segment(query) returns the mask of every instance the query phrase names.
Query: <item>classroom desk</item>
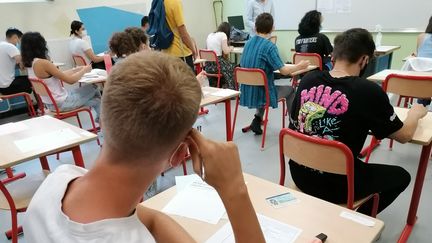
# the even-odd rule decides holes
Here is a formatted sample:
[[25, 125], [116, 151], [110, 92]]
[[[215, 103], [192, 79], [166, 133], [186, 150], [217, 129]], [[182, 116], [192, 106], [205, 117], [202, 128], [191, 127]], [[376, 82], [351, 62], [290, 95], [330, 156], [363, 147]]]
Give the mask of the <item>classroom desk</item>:
[[215, 96], [211, 94], [213, 94], [224, 89], [209, 87], [203, 87], [202, 89], [204, 96], [201, 101], [200, 107], [204, 107], [208, 105], [223, 102], [225, 103], [226, 126], [226, 135], [227, 141], [232, 141], [233, 139], [232, 127], [231, 114], [231, 98], [234, 98], [239, 96], [240, 92], [238, 91], [231, 90], [230, 94], [229, 94], [222, 96]]
[[406, 75], [415, 76], [432, 76], [432, 72], [426, 72], [410, 71], [394, 70], [390, 69], [386, 69], [368, 77], [367, 78], [367, 79], [378, 83], [382, 83], [386, 78], [389, 75], [393, 73], [396, 74]]
[[[4, 169], [36, 158], [40, 158], [41, 164], [43, 169], [49, 170], [48, 162], [46, 156], [50, 155], [57, 152], [68, 150], [72, 151], [76, 166], [84, 167], [84, 163], [79, 145], [96, 139], [97, 135], [52, 117], [48, 116], [43, 116], [41, 117], [33, 118], [14, 123], [18, 126], [23, 125], [25, 129], [20, 129], [16, 131], [11, 131], [13, 128], [6, 124], [0, 126], [0, 147], [4, 152], [0, 153], [0, 169]], [[16, 142], [27, 138], [43, 136], [48, 133], [66, 129], [70, 130], [78, 136], [69, 140], [65, 141], [64, 140], [54, 143], [48, 139], [42, 139], [34, 149], [27, 150], [24, 152], [17, 147]]]
[[[421, 145], [422, 147], [418, 168], [412, 195], [406, 224], [399, 238], [398, 243], [403, 243], [407, 242], [409, 237], [416, 222], [417, 216], [416, 216], [420, 200], [421, 193], [428, 164], [429, 158], [431, 153], [432, 139], [432, 112], [428, 112], [427, 116], [420, 120], [417, 128], [413, 138], [410, 143]], [[402, 121], [406, 118], [409, 109], [403, 108], [395, 107], [395, 112]]]
[[[382, 221], [363, 215], [362, 216], [375, 221], [374, 227], [368, 227], [339, 216], [341, 212], [354, 212], [345, 208], [279, 185], [248, 174], [244, 174], [250, 197], [256, 212], [282, 222], [303, 229], [296, 242], [303, 242], [310, 243], [316, 234], [324, 233], [328, 236], [327, 243], [346, 242], [354, 243], [367, 242], [373, 242], [379, 237], [385, 225]], [[178, 223], [198, 242], [204, 242], [229, 221], [226, 219], [222, 219], [215, 225], [191, 219], [173, 215], [168, 215]], [[176, 191], [175, 186], [143, 202], [142, 205], [153, 209], [160, 210], [175, 196]], [[299, 201], [278, 209], [271, 207], [265, 200], [265, 198], [286, 192], [291, 192]]]

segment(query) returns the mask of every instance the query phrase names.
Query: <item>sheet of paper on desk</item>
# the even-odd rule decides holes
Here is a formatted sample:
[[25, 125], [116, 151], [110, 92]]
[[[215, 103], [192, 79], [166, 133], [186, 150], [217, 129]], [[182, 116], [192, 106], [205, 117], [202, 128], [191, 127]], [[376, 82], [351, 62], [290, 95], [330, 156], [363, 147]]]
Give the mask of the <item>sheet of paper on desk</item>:
[[192, 175], [180, 176], [175, 176], [176, 187], [177, 193], [183, 190], [189, 185], [195, 182], [202, 183], [206, 183], [196, 174], [190, 174]]
[[29, 128], [28, 126], [23, 123], [6, 123], [8, 124], [1, 125], [0, 128], [0, 136], [14, 133], [18, 132], [23, 131]]
[[229, 89], [221, 89], [216, 92], [209, 94], [213, 96], [224, 97], [231, 96], [237, 93], [237, 91]]
[[193, 181], [176, 194], [172, 199], [162, 210], [162, 211], [166, 213], [203, 221], [212, 224], [217, 224], [225, 212], [225, 209], [219, 196], [215, 189], [207, 185], [205, 182]]
[[40, 135], [34, 136], [19, 140], [14, 142], [16, 146], [20, 149], [21, 152], [25, 153], [34, 150], [40, 149], [46, 147], [56, 147], [72, 140], [79, 138], [80, 136], [69, 128], [63, 129], [47, 133]]
[[[266, 241], [266, 243], [289, 243], [294, 242], [298, 237], [302, 231], [301, 229], [292, 226], [262, 215], [258, 214], [258, 219]], [[235, 240], [231, 225], [230, 223], [227, 223], [218, 231], [205, 242], [208, 243], [235, 243]]]

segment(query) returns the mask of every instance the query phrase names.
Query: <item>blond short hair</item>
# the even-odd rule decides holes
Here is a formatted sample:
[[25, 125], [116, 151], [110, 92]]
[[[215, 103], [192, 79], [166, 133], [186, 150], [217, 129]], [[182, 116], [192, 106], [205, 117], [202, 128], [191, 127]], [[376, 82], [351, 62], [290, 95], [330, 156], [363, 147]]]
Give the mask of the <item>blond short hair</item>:
[[104, 131], [105, 142], [120, 155], [130, 159], [144, 159], [156, 161], [163, 160], [162, 156], [174, 150], [177, 145], [184, 139], [196, 120], [200, 104], [202, 92], [199, 84], [195, 76], [189, 67], [179, 59], [159, 52], [148, 52], [144, 53], [136, 53], [129, 56], [122, 62], [115, 65], [110, 74], [103, 92], [101, 117]]

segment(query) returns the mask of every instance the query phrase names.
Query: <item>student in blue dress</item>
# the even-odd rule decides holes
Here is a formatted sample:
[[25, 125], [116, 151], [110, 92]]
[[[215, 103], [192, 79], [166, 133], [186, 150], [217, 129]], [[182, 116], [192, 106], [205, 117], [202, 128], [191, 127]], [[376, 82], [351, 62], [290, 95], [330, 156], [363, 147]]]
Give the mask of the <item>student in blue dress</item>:
[[[274, 71], [279, 70], [282, 75], [288, 75], [296, 71], [306, 68], [309, 64], [309, 62], [303, 61], [294, 66], [285, 66], [279, 55], [277, 46], [268, 39], [274, 29], [272, 15], [268, 13], [261, 13], [256, 19], [255, 26], [257, 35], [248, 41], [245, 46], [240, 63], [240, 66], [246, 68], [258, 68], [263, 70], [266, 74], [268, 82], [270, 101], [270, 106], [273, 108], [277, 108], [279, 98], [285, 97], [287, 101], [287, 107], [291, 107], [292, 100], [294, 96], [294, 89], [290, 86], [275, 86], [274, 81]], [[257, 110], [251, 125], [251, 130], [258, 135], [262, 134], [261, 124], [264, 113], [264, 107], [266, 100], [264, 87], [258, 86], [241, 85], [240, 89], [241, 93], [240, 101], [240, 105], [250, 108], [256, 108]]]
[[[426, 28], [425, 33], [422, 33], [418, 36], [417, 41], [417, 57], [421, 57], [432, 58], [432, 15], [429, 20], [429, 22]], [[431, 101], [431, 99], [419, 99], [417, 103], [422, 104], [425, 106], [430, 105]]]

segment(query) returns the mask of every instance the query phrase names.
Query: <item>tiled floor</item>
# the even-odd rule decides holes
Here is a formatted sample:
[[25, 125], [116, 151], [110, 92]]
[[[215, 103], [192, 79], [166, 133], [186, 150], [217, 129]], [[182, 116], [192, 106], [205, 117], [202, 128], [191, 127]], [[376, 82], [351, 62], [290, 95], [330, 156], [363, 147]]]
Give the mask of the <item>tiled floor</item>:
[[[281, 126], [280, 109], [271, 110], [266, 143], [266, 150], [260, 151], [261, 137], [249, 133], [245, 134], [241, 133], [241, 127], [250, 123], [254, 111], [240, 108], [234, 139], [239, 148], [244, 171], [249, 173], [277, 183], [279, 175], [278, 134]], [[388, 150], [388, 141], [384, 141], [372, 155], [370, 163], [385, 163], [399, 165], [407, 169], [414, 179], [420, 154], [420, 146], [408, 144], [403, 145], [395, 143], [393, 151]], [[413, 181], [410, 186], [394, 203], [377, 217], [385, 222], [385, 228], [379, 242], [396, 242], [404, 225], [412, 191]], [[432, 220], [432, 169], [428, 170], [418, 213], [419, 217], [409, 242], [424, 243], [431, 242]], [[225, 140], [225, 114], [224, 105], [209, 106], [210, 113], [198, 119], [196, 125], [202, 125], [203, 133], [209, 138], [220, 140]], [[90, 168], [98, 153], [99, 149], [95, 141], [82, 146], [82, 150], [85, 161], [86, 167]], [[171, 170], [158, 179], [157, 190], [162, 191], [174, 184], [174, 176], [182, 174], [181, 168]], [[35, 160], [15, 167], [16, 171], [23, 171], [30, 173], [40, 169], [39, 162]], [[59, 162], [52, 155], [49, 160], [52, 169], [61, 163], [72, 163], [72, 155], [67, 153], [61, 155]], [[9, 211], [0, 211], [0, 232], [4, 232], [10, 225]], [[0, 243], [8, 242], [3, 234], [0, 234]], [[20, 243], [26, 242], [24, 237], [20, 237]], [[0, 124], [8, 121], [2, 119]], [[20, 220], [26, 216], [21, 214]], [[189, 172], [192, 171], [189, 164]]]

